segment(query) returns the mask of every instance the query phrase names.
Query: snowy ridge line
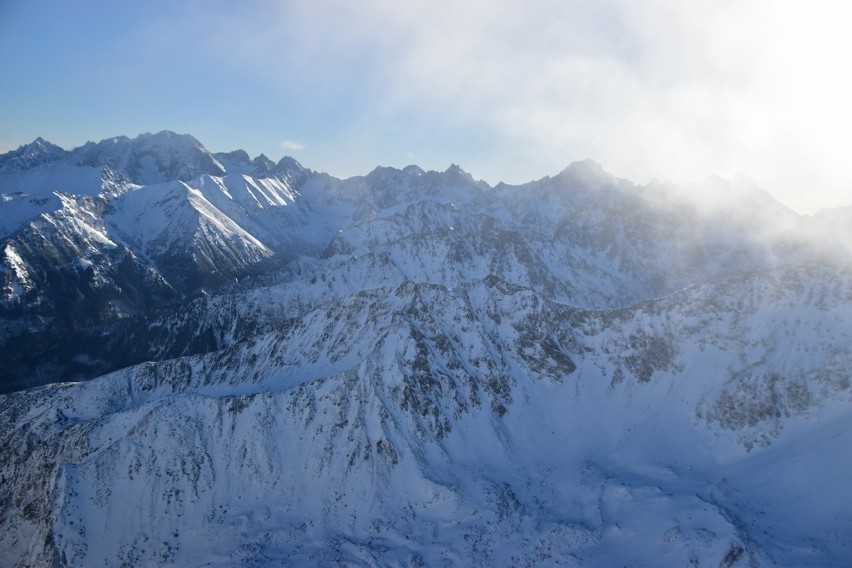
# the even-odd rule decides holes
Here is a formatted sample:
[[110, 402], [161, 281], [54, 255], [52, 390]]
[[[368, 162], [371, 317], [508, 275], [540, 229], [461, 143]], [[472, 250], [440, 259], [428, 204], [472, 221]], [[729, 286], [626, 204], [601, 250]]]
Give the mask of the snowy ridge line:
[[[121, 136], [66, 152], [41, 140], [0, 158], [0, 340], [0, 387], [0, 424], [0, 556], [14, 566], [97, 565], [228, 565], [485, 566], [594, 565], [753, 566], [846, 565], [852, 541], [852, 462], [836, 459], [852, 448], [852, 279], [846, 210], [812, 218], [797, 216], [754, 185], [713, 178], [690, 188], [655, 182], [642, 187], [610, 175], [592, 161], [576, 162], [557, 175], [518, 186], [487, 186], [454, 165], [443, 172], [386, 168], [345, 180], [308, 170], [292, 159], [251, 158], [244, 152], [211, 154], [195, 138], [165, 132], [131, 139]], [[700, 204], [704, 191], [719, 198]]]

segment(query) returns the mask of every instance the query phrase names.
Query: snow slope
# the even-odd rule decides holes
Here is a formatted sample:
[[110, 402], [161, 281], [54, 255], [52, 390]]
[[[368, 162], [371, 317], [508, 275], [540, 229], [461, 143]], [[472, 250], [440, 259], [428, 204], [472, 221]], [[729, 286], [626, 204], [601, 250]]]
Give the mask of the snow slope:
[[407, 282], [398, 287], [357, 293], [322, 305], [271, 331], [212, 354], [138, 366], [86, 383], [53, 386], [3, 397], [4, 478], [18, 481], [4, 485], [4, 548], [22, 563], [215, 565], [295, 563], [534, 565], [559, 561], [568, 565], [658, 564], [673, 565], [843, 565], [850, 552], [850, 493], [843, 487], [851, 468], [833, 457], [848, 447], [850, 342], [852, 335], [852, 274], [829, 266], [814, 266], [746, 276], [697, 287], [628, 309], [589, 311], [554, 303], [529, 290], [492, 277], [457, 289]]
[[[644, 187], [613, 177], [592, 161], [574, 163], [559, 174], [519, 186], [488, 186], [454, 165], [442, 172], [385, 168], [345, 181], [307, 170], [292, 159], [251, 158], [243, 152], [211, 154], [192, 137], [162, 134], [111, 139], [67, 152], [40, 140], [0, 157], [0, 192], [10, 213], [0, 245], [3, 278], [0, 347], [5, 394], [0, 397], [0, 557], [10, 566], [97, 565], [266, 566], [270, 565], [681, 566], [844, 566], [852, 554], [852, 492], [847, 490], [849, 448], [852, 347], [852, 265], [838, 233], [845, 210], [811, 219], [795, 215], [748, 182], [709, 178], [701, 188], [654, 182]], [[698, 193], [708, 189], [720, 198], [707, 205]], [[96, 379], [59, 384], [62, 377]]]

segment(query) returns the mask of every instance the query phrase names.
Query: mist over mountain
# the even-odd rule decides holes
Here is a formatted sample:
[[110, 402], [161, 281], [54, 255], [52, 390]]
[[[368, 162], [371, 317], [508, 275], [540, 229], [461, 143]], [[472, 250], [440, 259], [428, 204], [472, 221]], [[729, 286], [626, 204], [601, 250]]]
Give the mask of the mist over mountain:
[[213, 154], [192, 136], [163, 133], [109, 139], [67, 151], [41, 139], [0, 157], [0, 451], [0, 555], [11, 566], [84, 565], [624, 565], [742, 566], [843, 565], [852, 554], [852, 493], [846, 487], [852, 467], [836, 457], [852, 450], [849, 370], [852, 366], [852, 260], [848, 208], [802, 217], [751, 182], [713, 177], [686, 188], [658, 180], [643, 186], [612, 176], [591, 159], [519, 186], [480, 182], [455, 164], [443, 172], [379, 167], [365, 176], [342, 179], [308, 169], [291, 158], [252, 157], [242, 150]]

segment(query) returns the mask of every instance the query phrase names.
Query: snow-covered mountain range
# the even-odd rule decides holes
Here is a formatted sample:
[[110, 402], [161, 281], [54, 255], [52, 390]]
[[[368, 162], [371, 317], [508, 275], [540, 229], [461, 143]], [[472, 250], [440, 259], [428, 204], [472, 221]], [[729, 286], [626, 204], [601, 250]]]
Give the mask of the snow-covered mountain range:
[[839, 457], [852, 450], [850, 396], [852, 357], [852, 261], [848, 208], [800, 217], [747, 180], [710, 179], [687, 188], [656, 181], [642, 187], [616, 178], [591, 161], [576, 162], [557, 175], [519, 186], [487, 185], [453, 165], [444, 172], [385, 168], [345, 181], [309, 170], [292, 159], [251, 158], [243, 151], [212, 154], [191, 136], [166, 132], [101, 141], [66, 151], [41, 139], [0, 157], [0, 323], [0, 453], [0, 555], [8, 565], [526, 565], [841, 566], [852, 554], [852, 492], [845, 488], [852, 466]]

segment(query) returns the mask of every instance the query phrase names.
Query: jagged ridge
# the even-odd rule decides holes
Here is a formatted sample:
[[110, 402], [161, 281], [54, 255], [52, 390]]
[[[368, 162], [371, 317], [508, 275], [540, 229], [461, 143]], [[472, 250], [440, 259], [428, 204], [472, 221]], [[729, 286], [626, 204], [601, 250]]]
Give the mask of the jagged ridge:
[[[801, 236], [806, 223], [759, 191], [711, 179], [707, 183], [730, 194], [715, 210], [704, 210], [682, 189], [661, 183], [642, 187], [614, 178], [590, 160], [525, 186], [487, 186], [454, 165], [444, 172], [386, 168], [346, 181], [309, 171], [287, 157], [276, 164], [241, 152], [211, 155], [193, 138], [163, 133], [94, 143], [66, 154], [42, 142], [0, 158], [0, 182], [29, 185], [24, 192], [3, 186], [4, 204], [38, 212], [4, 236], [4, 367], [18, 378], [35, 368], [45, 383], [70, 372], [85, 378], [126, 367], [87, 383], [51, 386], [0, 396], [3, 528], [0, 548], [20, 565], [87, 564], [352, 564], [605, 565], [632, 563], [738, 566], [842, 563], [849, 555], [848, 468], [832, 458], [847, 447], [852, 281], [844, 252]], [[43, 182], [83, 173], [77, 192], [61, 193]], [[807, 497], [793, 501], [780, 498], [791, 491]]]

